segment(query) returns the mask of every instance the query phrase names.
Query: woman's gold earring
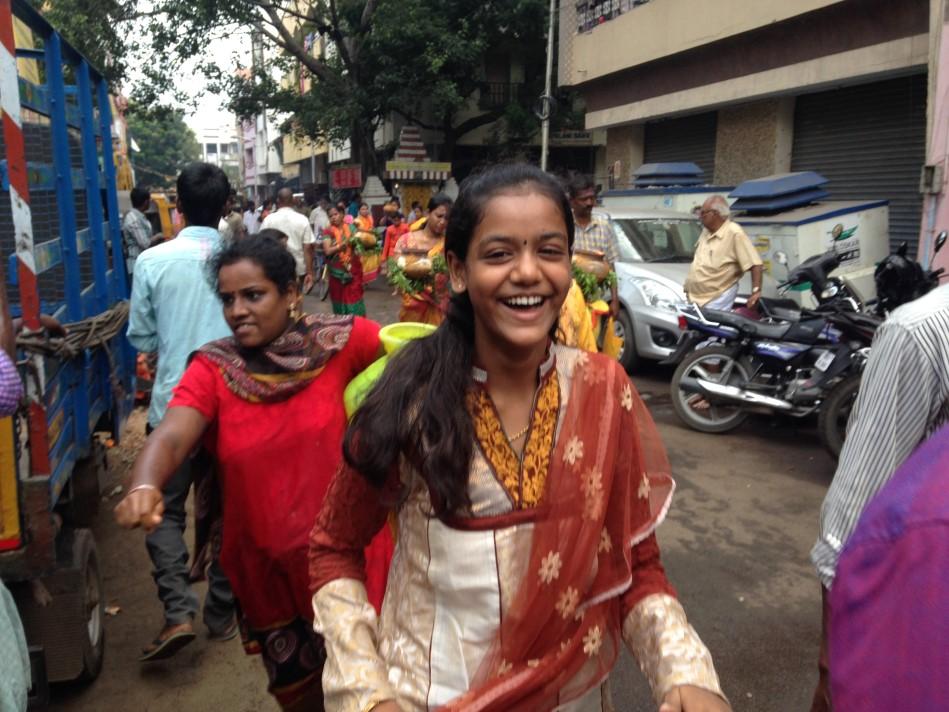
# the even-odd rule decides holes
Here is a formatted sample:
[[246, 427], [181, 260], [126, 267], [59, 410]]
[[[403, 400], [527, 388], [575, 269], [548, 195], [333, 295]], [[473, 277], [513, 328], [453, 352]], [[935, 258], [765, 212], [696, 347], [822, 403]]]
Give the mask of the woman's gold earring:
[[296, 321], [300, 316], [300, 314], [298, 306], [298, 302], [294, 302], [291, 306], [289, 310], [289, 316], [291, 320]]

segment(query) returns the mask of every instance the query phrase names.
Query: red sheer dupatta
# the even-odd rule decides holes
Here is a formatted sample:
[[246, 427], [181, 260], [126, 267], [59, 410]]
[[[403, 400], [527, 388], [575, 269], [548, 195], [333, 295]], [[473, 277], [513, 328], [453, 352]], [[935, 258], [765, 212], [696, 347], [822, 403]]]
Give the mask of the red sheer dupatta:
[[504, 613], [498, 636], [467, 693], [441, 708], [447, 711], [544, 711], [577, 698], [603, 681], [615, 663], [621, 644], [622, 595], [630, 588], [633, 577], [632, 547], [650, 535], [665, 515], [674, 487], [664, 450], [650, 415], [623, 370], [614, 360], [594, 354], [579, 355], [566, 411], [550, 468], [544, 500], [545, 516], [535, 524], [528, 570], [508, 610]]

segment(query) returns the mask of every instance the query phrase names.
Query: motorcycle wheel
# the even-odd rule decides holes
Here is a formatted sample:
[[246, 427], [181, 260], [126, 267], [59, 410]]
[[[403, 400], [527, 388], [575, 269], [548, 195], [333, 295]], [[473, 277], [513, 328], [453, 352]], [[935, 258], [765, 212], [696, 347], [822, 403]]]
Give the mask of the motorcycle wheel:
[[695, 406], [704, 400], [701, 395], [682, 390], [678, 385], [684, 377], [698, 377], [718, 383], [730, 364], [731, 368], [726, 384], [742, 387], [749, 381], [751, 376], [748, 366], [740, 359], [736, 359], [731, 348], [720, 346], [711, 346], [694, 351], [683, 359], [674, 373], [671, 384], [671, 400], [677, 416], [689, 427], [700, 432], [719, 433], [730, 431], [741, 425], [749, 414], [739, 406], [731, 406], [706, 402], [707, 408], [697, 410]]
[[818, 429], [821, 440], [828, 452], [835, 458], [839, 457], [846, 435], [846, 431], [850, 415], [858, 393], [861, 381], [861, 375], [854, 375], [840, 382], [830, 393], [823, 403], [819, 412]]

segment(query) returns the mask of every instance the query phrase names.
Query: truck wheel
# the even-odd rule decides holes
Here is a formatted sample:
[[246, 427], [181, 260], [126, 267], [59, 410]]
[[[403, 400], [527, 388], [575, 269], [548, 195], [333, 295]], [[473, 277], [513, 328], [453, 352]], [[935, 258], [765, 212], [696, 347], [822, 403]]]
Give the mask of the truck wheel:
[[77, 617], [75, 625], [83, 630], [76, 634], [75, 640], [81, 641], [80, 646], [82, 657], [82, 670], [79, 680], [91, 681], [96, 678], [100, 672], [103, 664], [105, 641], [104, 598], [102, 592], [102, 582], [95, 542], [91, 531], [87, 529], [77, 529], [74, 534], [72, 564], [79, 572], [79, 579], [81, 583], [82, 618]]
[[641, 359], [638, 354], [636, 348], [633, 326], [631, 317], [625, 308], [620, 308], [618, 317], [615, 321], [616, 332], [623, 340], [623, 347], [619, 355], [618, 361], [627, 373], [631, 373], [637, 370], [641, 364]]
[[104, 649], [104, 600], [98, 556], [91, 530], [63, 527], [57, 540], [57, 567], [47, 575], [36, 580], [33, 586], [26, 583], [16, 586], [14, 593], [29, 645], [42, 650], [48, 682], [92, 681], [102, 669]]
[[90, 455], [77, 462], [70, 478], [70, 494], [69, 499], [60, 510], [65, 522], [72, 527], [80, 528], [91, 526], [98, 512], [100, 499], [100, 483], [105, 481], [107, 467], [106, 450], [97, 439], [93, 439]]
[[846, 436], [846, 430], [850, 414], [857, 397], [862, 377], [858, 375], [846, 379], [838, 384], [831, 392], [820, 408], [818, 422], [818, 432], [825, 447], [834, 458], [839, 458], [840, 453]]

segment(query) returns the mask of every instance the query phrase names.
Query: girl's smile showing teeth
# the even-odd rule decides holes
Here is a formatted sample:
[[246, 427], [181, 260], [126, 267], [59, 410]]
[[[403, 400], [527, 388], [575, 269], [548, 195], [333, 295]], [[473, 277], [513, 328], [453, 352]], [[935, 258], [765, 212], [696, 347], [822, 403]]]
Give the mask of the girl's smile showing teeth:
[[508, 298], [502, 300], [505, 305], [515, 308], [530, 308], [538, 306], [544, 302], [544, 297], [536, 296], [519, 296]]

